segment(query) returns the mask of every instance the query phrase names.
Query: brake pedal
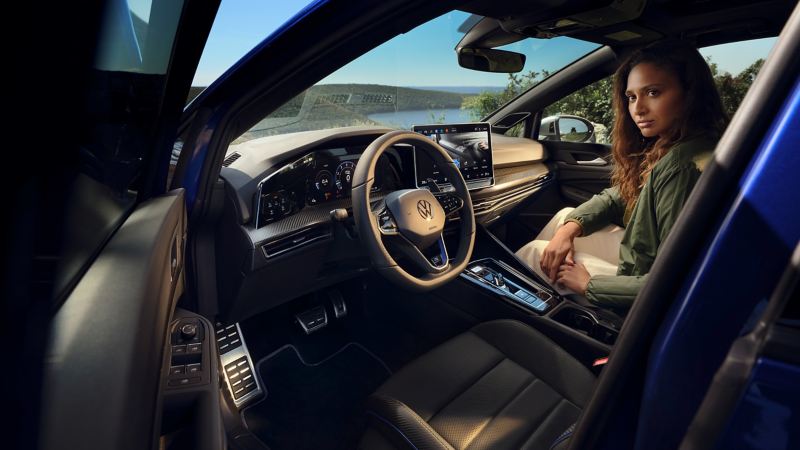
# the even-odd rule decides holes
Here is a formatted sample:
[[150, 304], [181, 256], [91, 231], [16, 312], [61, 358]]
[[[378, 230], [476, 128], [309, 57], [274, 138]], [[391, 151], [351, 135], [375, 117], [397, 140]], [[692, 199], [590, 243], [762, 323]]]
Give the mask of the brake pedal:
[[308, 335], [326, 326], [328, 322], [328, 317], [324, 306], [320, 305], [295, 315], [297, 321], [305, 333]]

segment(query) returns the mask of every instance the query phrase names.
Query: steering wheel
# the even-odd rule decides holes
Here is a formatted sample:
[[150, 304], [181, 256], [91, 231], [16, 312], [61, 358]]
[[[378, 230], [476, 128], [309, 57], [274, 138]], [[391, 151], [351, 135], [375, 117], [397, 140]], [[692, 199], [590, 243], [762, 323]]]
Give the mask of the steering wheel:
[[[469, 262], [473, 250], [475, 235], [475, 221], [471, 199], [464, 179], [447, 152], [437, 143], [417, 133], [405, 131], [393, 131], [383, 135], [370, 144], [360, 158], [354, 171], [352, 185], [352, 205], [355, 224], [361, 240], [376, 270], [390, 280], [411, 290], [427, 291], [445, 284], [460, 274]], [[426, 189], [405, 189], [391, 192], [373, 207], [369, 196], [374, 183], [376, 164], [382, 153], [392, 146], [399, 143], [412, 144], [418, 152], [424, 152], [429, 155], [448, 179], [452, 181], [455, 192], [432, 192]], [[457, 212], [459, 219], [459, 247], [451, 262], [442, 236], [448, 217], [454, 217]], [[421, 271], [423, 275], [413, 275], [399, 266], [384, 244], [384, 238], [391, 248], [397, 249], [410, 260], [413, 265]]]

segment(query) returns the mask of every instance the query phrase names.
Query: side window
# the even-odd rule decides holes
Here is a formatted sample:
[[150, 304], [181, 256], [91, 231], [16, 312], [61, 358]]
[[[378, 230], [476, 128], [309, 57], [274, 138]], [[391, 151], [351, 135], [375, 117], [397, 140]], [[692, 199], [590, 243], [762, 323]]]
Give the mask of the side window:
[[97, 39], [98, 49], [86, 82], [87, 112], [80, 131], [80, 173], [72, 186], [68, 204], [60, 206], [67, 212], [63, 242], [77, 243], [60, 249], [61, 258], [52, 294], [59, 297], [69, 292], [73, 282], [81, 278], [84, 268], [134, 206], [144, 181], [145, 164], [156, 143], [162, 118], [153, 112], [162, 107], [175, 39], [183, 8], [183, 2], [146, 2], [110, 2], [102, 20]]
[[613, 119], [612, 100], [612, 76], [609, 76], [579, 90], [545, 108], [539, 134], [538, 140], [556, 140], [574, 142], [593, 142], [606, 144], [610, 142], [608, 138]]

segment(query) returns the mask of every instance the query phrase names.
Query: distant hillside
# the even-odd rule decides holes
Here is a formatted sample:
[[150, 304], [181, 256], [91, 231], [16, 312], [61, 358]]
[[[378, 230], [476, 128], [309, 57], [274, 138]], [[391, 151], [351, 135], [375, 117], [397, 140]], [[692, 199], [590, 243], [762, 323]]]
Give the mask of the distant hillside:
[[332, 94], [349, 95], [349, 100], [346, 107], [352, 110], [368, 114], [398, 110], [413, 110], [459, 108], [466, 95], [452, 92], [438, 91], [384, 85], [362, 84], [332, 84], [315, 86], [310, 89], [310, 94], [327, 95]]
[[[429, 89], [422, 89], [382, 85], [360, 84], [331, 84], [327, 85], [317, 85], [290, 101], [276, 112], [280, 116], [284, 116], [287, 111], [278, 112], [286, 109], [297, 111], [302, 104], [301, 98], [305, 96], [313, 99], [315, 112], [324, 113], [321, 109], [327, 106], [339, 105], [356, 114], [369, 114], [392, 111], [459, 108], [467, 94]], [[187, 103], [196, 97], [205, 87], [194, 86], [190, 90]]]
[[504, 91], [507, 88], [504, 86], [410, 86], [411, 88], [423, 90], [439, 91], [471, 95], [477, 95], [486, 92], [496, 93]]
[[[234, 144], [264, 136], [308, 130], [358, 125], [382, 125], [368, 117], [372, 114], [399, 111], [438, 111], [446, 109], [460, 109], [464, 99], [471, 96], [466, 94], [442, 91], [382, 85], [362, 84], [330, 84], [315, 86], [294, 97], [257, 123], [249, 130], [235, 140]], [[201, 87], [191, 87], [189, 101], [196, 96], [205, 88]]]

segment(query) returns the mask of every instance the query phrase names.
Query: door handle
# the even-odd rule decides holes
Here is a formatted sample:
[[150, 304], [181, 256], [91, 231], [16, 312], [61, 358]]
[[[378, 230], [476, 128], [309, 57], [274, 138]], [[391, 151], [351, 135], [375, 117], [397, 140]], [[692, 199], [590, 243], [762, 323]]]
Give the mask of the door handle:
[[598, 157], [592, 160], [580, 160], [576, 161], [577, 165], [588, 166], [604, 166], [608, 164], [608, 162], [604, 159], [600, 157]]

